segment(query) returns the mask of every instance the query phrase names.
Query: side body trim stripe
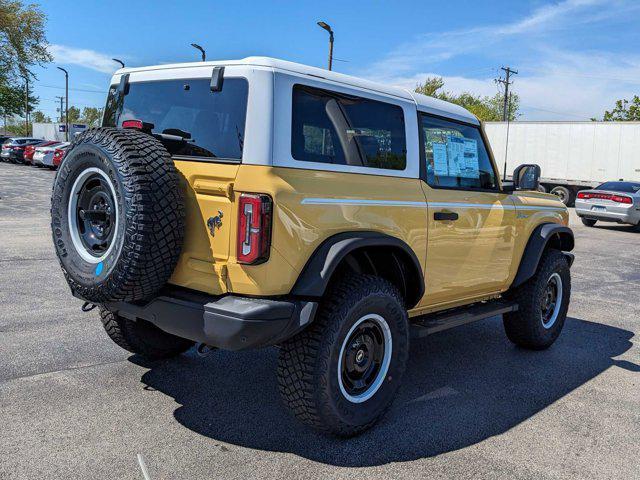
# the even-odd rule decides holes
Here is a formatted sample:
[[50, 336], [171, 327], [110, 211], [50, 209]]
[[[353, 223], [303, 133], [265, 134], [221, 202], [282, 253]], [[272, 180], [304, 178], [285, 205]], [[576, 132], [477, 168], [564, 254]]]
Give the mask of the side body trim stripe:
[[389, 206], [422, 208], [426, 207], [439, 208], [473, 208], [489, 210], [497, 209], [506, 210], [518, 210], [537, 211], [541, 210], [562, 211], [565, 207], [540, 206], [536, 206], [493, 204], [460, 203], [454, 202], [429, 202], [407, 201], [382, 200], [362, 199], [333, 198], [306, 198], [301, 201], [301, 205], [345, 205], [368, 206]]

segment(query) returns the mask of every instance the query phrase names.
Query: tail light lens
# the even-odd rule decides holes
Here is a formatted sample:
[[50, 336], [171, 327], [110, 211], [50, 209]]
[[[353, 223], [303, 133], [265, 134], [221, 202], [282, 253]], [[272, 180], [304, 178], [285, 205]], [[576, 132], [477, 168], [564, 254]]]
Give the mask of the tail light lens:
[[62, 149], [55, 149], [53, 157], [53, 165], [55, 166], [59, 166], [64, 156], [65, 151]]
[[238, 263], [249, 264], [258, 264], [263, 263], [268, 260], [270, 250], [272, 215], [272, 200], [268, 195], [260, 194], [250, 194], [242, 193], [239, 198], [239, 210], [237, 240], [237, 250], [236, 255]]
[[632, 203], [632, 199], [630, 197], [618, 195], [613, 195], [611, 199], [613, 201], [619, 203], [630, 204]]
[[610, 194], [593, 192], [580, 192], [577, 194], [577, 198], [584, 199], [592, 199], [607, 200], [612, 201], [617, 203], [632, 204], [633, 202], [632, 198], [627, 196], [621, 195]]

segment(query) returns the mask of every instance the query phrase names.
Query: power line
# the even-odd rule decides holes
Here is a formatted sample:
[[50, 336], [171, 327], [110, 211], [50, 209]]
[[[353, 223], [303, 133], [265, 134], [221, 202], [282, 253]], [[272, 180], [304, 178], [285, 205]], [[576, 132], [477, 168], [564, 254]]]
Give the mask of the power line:
[[[98, 90], [83, 89], [75, 88], [69, 88], [69, 90], [84, 92], [93, 93], [99, 93], [105, 95], [106, 95], [107, 91], [106, 88], [104, 91]], [[39, 87], [41, 87], [59, 89], [65, 89], [65, 87], [56, 86], [50, 85], [38, 84]]]

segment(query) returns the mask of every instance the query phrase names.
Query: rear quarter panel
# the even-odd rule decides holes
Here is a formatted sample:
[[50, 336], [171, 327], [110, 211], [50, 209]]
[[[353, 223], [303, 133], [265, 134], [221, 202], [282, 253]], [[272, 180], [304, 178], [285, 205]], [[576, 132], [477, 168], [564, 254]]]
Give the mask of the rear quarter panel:
[[[262, 265], [252, 266], [238, 264], [232, 254], [228, 266], [229, 289], [233, 292], [250, 295], [273, 295], [289, 293], [306, 263], [318, 246], [327, 238], [340, 232], [364, 230], [383, 232], [405, 241], [416, 253], [423, 269], [426, 256], [426, 245], [427, 211], [425, 199], [418, 179], [367, 175], [288, 168], [242, 165], [239, 170], [234, 187], [236, 195], [240, 192], [252, 192], [267, 193], [274, 199], [274, 208], [271, 255], [269, 261]], [[305, 203], [310, 199], [318, 202], [322, 199], [338, 199], [339, 203]], [[235, 228], [231, 235], [233, 245], [236, 240]], [[363, 199], [369, 204], [357, 204]]]

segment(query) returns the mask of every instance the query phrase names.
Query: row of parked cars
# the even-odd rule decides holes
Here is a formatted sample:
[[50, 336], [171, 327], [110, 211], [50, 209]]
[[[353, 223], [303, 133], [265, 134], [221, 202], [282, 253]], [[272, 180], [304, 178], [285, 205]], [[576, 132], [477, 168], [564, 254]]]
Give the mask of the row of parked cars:
[[38, 167], [45, 167], [56, 169], [60, 164], [70, 144], [69, 142], [49, 141], [41, 139], [26, 137], [0, 137], [1, 148], [0, 153], [0, 160], [7, 162], [21, 164], [29, 164]]

